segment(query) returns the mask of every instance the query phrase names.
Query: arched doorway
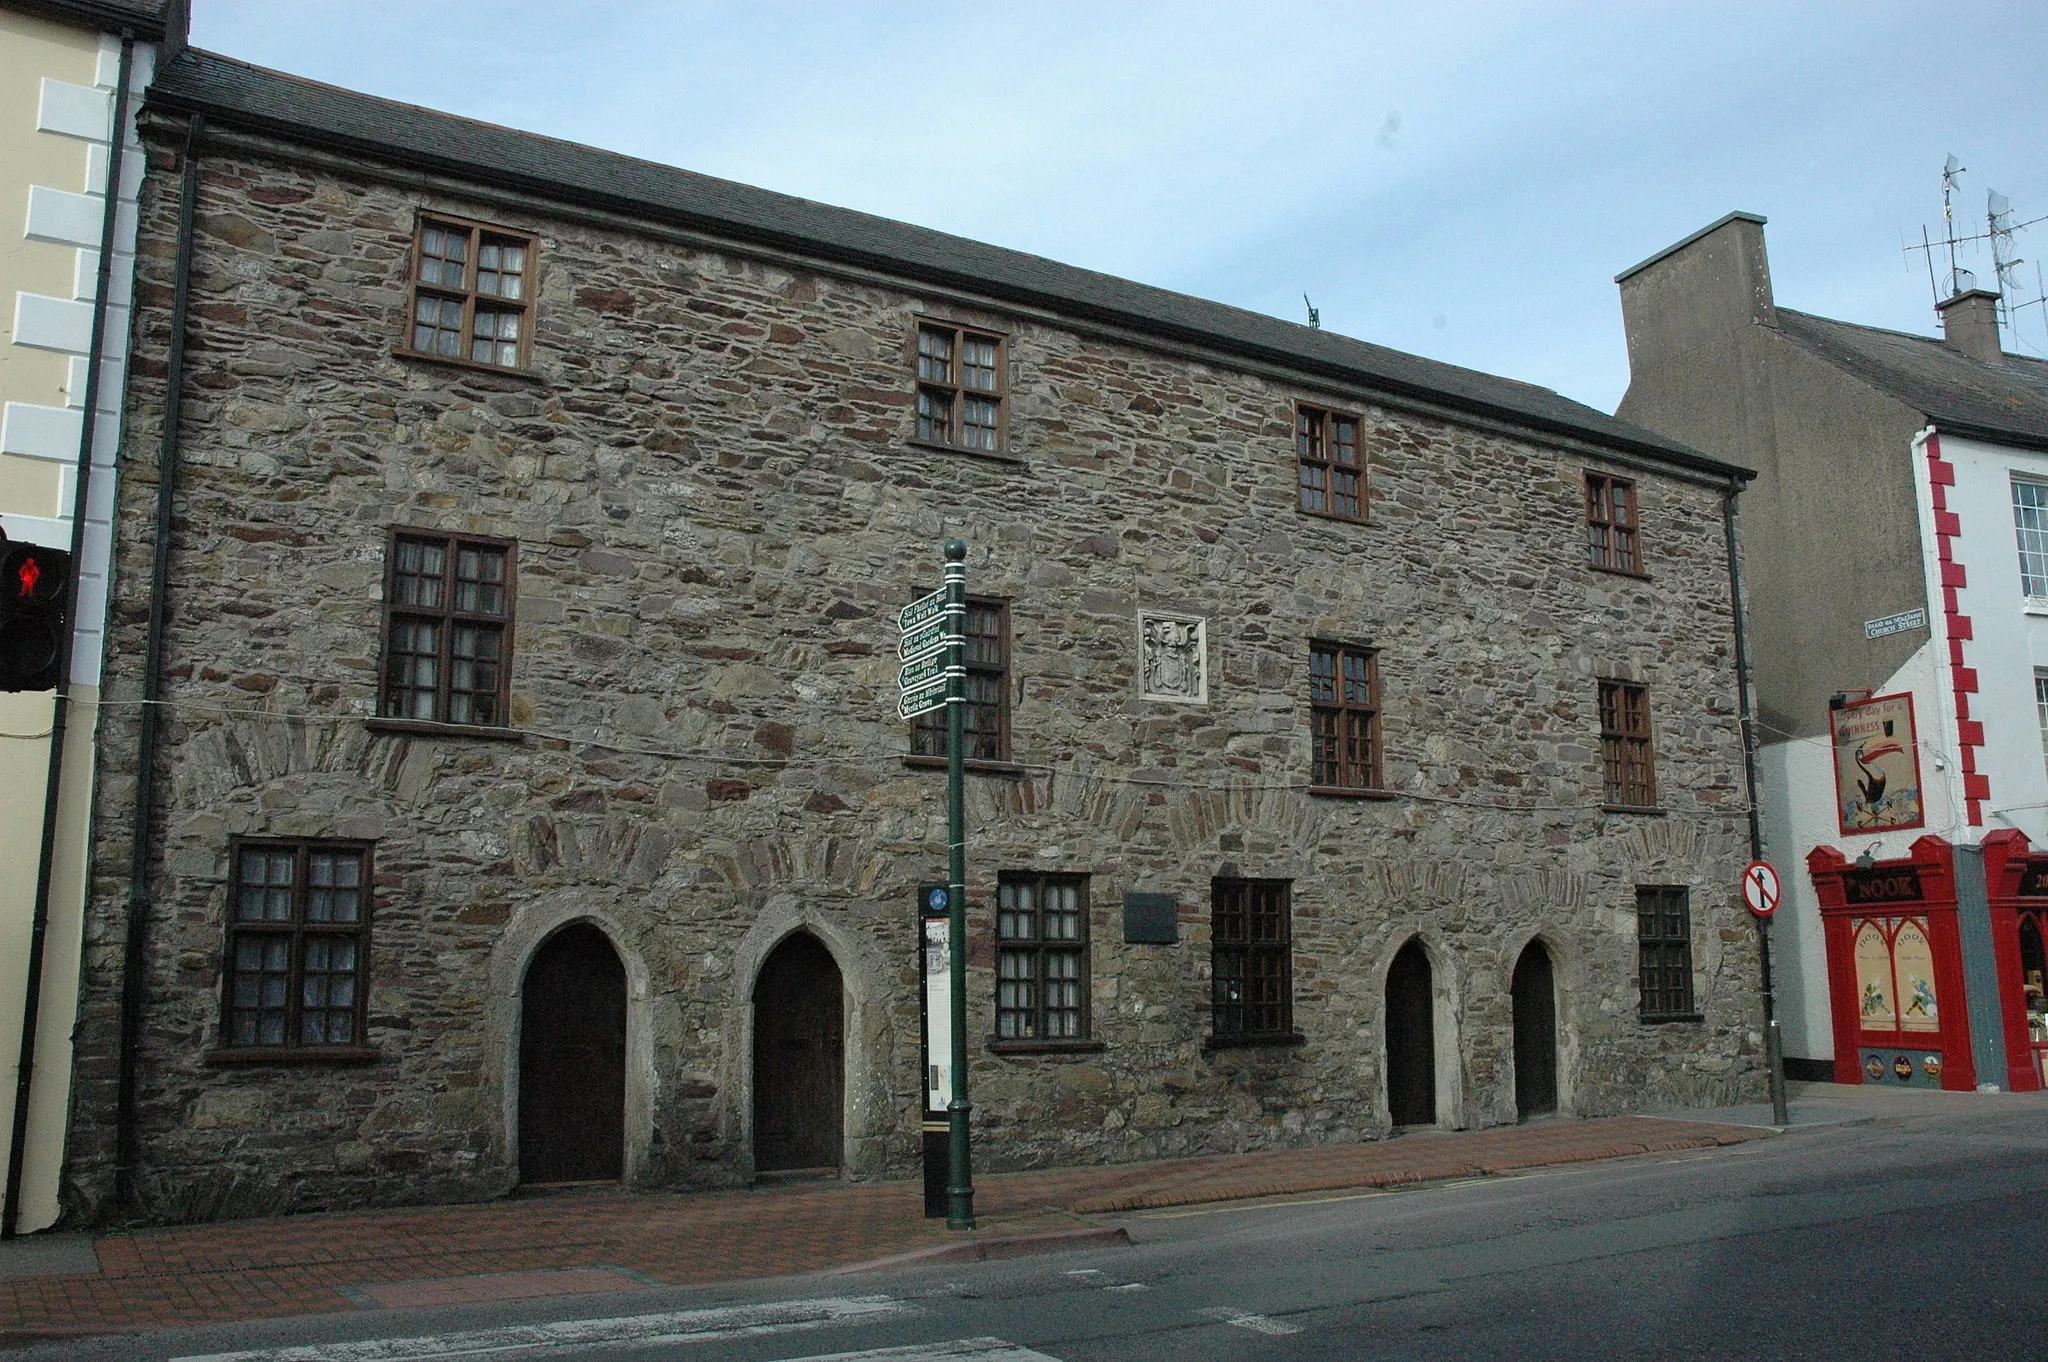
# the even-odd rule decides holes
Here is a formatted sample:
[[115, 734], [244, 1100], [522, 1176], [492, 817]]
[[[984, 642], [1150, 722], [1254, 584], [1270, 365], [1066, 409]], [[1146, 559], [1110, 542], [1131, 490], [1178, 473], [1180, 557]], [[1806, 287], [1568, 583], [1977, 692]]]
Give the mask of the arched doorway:
[[1519, 1120], [1556, 1112], [1558, 1104], [1557, 1037], [1554, 973], [1549, 953], [1540, 941], [1531, 941], [1522, 953], [1512, 975], [1513, 1045], [1516, 1105]]
[[1388, 972], [1386, 990], [1386, 1067], [1389, 1111], [1394, 1126], [1430, 1125], [1436, 1122], [1434, 1007], [1432, 970], [1420, 940], [1410, 940], [1397, 954]]
[[754, 1159], [757, 1171], [836, 1168], [841, 1164], [843, 1117], [843, 990], [840, 972], [830, 952], [815, 938], [801, 932], [784, 941], [764, 962], [754, 985], [753, 1066]]
[[604, 932], [587, 923], [577, 923], [547, 938], [529, 963], [522, 991], [518, 1114], [520, 1176], [524, 1183], [543, 1183], [619, 1179], [623, 1174], [627, 992], [624, 966]]

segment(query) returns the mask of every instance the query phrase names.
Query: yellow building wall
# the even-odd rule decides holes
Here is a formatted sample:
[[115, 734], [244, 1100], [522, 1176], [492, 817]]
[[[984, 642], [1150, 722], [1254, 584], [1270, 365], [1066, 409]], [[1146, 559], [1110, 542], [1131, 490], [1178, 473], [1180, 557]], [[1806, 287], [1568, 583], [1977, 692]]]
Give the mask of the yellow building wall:
[[[17, 294], [72, 299], [80, 253], [73, 247], [25, 238], [30, 186], [41, 185], [77, 193], [87, 190], [88, 143], [37, 130], [43, 77], [91, 88], [97, 79], [101, 36], [91, 29], [75, 29], [0, 9], [0, 400], [60, 408], [68, 402], [71, 365], [66, 355], [13, 343]], [[75, 1018], [97, 687], [74, 687], [58, 823], [58, 854], [45, 952], [37, 1050], [18, 1227], [23, 1233], [47, 1227], [56, 1220], [70, 1086], [71, 1042]], [[0, 1177], [4, 1177], [14, 1116], [20, 1040], [53, 706], [48, 693], [37, 695], [0, 694]], [[46, 517], [60, 514], [61, 465], [0, 452], [0, 512]]]

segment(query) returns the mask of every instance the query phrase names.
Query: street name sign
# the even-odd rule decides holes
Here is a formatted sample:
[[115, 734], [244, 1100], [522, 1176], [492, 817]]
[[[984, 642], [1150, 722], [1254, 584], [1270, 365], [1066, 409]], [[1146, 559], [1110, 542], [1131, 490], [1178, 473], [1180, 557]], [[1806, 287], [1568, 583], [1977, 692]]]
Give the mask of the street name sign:
[[942, 620], [946, 612], [946, 591], [942, 588], [902, 608], [899, 612], [899, 628], [906, 634], [933, 620]]
[[914, 691], [907, 691], [902, 694], [899, 704], [899, 717], [907, 720], [927, 712], [944, 707], [947, 701], [947, 687], [945, 679], [942, 675], [939, 680]]
[[948, 641], [947, 620], [942, 617], [913, 629], [904, 631], [900, 637], [899, 659], [908, 662], [943, 648]]
[[947, 660], [943, 650], [938, 650], [924, 655], [903, 665], [899, 670], [899, 688], [907, 694], [920, 689], [934, 682], [943, 682], [946, 674]]
[[1757, 860], [1750, 863], [1743, 872], [1743, 895], [1749, 910], [1758, 918], [1769, 918], [1775, 911], [1783, 894], [1778, 872], [1767, 860]]
[[1870, 640], [1926, 627], [1926, 616], [1924, 608], [1915, 608], [1889, 616], [1866, 621], [1866, 639]]

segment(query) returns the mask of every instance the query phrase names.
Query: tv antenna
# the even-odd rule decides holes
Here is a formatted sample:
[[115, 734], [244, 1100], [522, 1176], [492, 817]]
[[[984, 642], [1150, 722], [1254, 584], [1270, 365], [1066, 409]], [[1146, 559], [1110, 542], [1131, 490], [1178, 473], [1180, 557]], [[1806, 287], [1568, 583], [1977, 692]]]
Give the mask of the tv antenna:
[[1308, 295], [1304, 293], [1303, 297], [1307, 312], [1307, 324], [1310, 329], [1321, 329], [1320, 312], [1313, 304]]
[[2025, 291], [2018, 267], [2026, 262], [2016, 252], [2016, 232], [2048, 219], [2048, 215], [2017, 222], [2010, 199], [1994, 190], [1986, 190], [1986, 230], [1982, 233], [1958, 234], [1955, 218], [1955, 202], [1961, 176], [1968, 171], [1953, 153], [1946, 158], [1942, 172], [1943, 238], [1933, 241], [1923, 224], [1921, 244], [1901, 246], [1906, 255], [1916, 251], [1923, 253], [1936, 312], [1945, 301], [1933, 268], [1936, 249], [1946, 250], [1949, 264], [1949, 297], [1977, 288], [1976, 274], [1960, 262], [1959, 248], [1975, 248], [1988, 243], [1993, 261], [1992, 289], [1999, 294], [1999, 318], [2008, 329], [2015, 326], [2015, 308], [2042, 304], [2038, 265], [2036, 297], [2023, 303], [2010, 301], [2014, 294]]

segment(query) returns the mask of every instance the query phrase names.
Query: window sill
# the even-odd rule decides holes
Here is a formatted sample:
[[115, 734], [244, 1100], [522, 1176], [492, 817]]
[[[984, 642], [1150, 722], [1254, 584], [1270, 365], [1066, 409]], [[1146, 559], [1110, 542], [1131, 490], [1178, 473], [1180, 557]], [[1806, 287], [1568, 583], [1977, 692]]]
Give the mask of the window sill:
[[988, 1037], [985, 1046], [991, 1053], [999, 1055], [1051, 1055], [1096, 1053], [1106, 1050], [1106, 1043], [1099, 1039], [1061, 1040], [1023, 1040]]
[[404, 347], [394, 346], [391, 353], [394, 358], [508, 377], [530, 383], [546, 384], [547, 378], [532, 368], [513, 368], [480, 362], [460, 357], [431, 354]]
[[[1022, 778], [1028, 775], [1028, 768], [1020, 763], [969, 758], [962, 763], [968, 773], [985, 774], [1010, 778]], [[948, 758], [913, 754], [902, 757], [904, 766], [915, 769], [944, 770], [949, 766]]]
[[2023, 613], [2027, 615], [2040, 616], [2048, 616], [2048, 598], [2036, 597], [2026, 597], [2023, 606]]
[[1313, 797], [1318, 797], [1378, 801], [1394, 800], [1401, 797], [1400, 792], [1384, 788], [1338, 787], [1312, 785], [1307, 792]]
[[1645, 571], [1627, 569], [1619, 567], [1594, 564], [1589, 562], [1588, 566], [1590, 570], [1612, 576], [1617, 576], [1640, 581], [1651, 581], [1651, 575]]
[[1639, 1016], [1639, 1021], [1645, 1025], [1659, 1025], [1677, 1023], [1704, 1023], [1704, 1015], [1696, 1012], [1680, 1014], [1645, 1014]]
[[991, 451], [910, 437], [905, 443], [914, 448], [936, 452], [966, 456], [991, 462], [1021, 467], [1026, 466], [1027, 460], [1021, 456], [1003, 451]]
[[449, 723], [375, 716], [364, 719], [366, 729], [375, 732], [446, 738], [465, 738], [489, 741], [524, 742], [528, 734], [524, 730], [508, 727]]
[[1370, 525], [1369, 515], [1348, 516], [1333, 512], [1312, 510], [1296, 505], [1297, 514], [1311, 518], [1334, 522], [1339, 524]]
[[1599, 807], [1604, 813], [1658, 817], [1667, 816], [1670, 810], [1660, 806], [1642, 806], [1608, 803], [1602, 803]]
[[1204, 1038], [1203, 1047], [1205, 1051], [1266, 1047], [1290, 1047], [1305, 1044], [1305, 1036], [1298, 1032], [1229, 1036], [1209, 1036]]
[[383, 1054], [374, 1048], [361, 1046], [277, 1047], [217, 1048], [205, 1054], [204, 1063], [210, 1067], [255, 1066], [348, 1066], [373, 1064], [383, 1060]]

